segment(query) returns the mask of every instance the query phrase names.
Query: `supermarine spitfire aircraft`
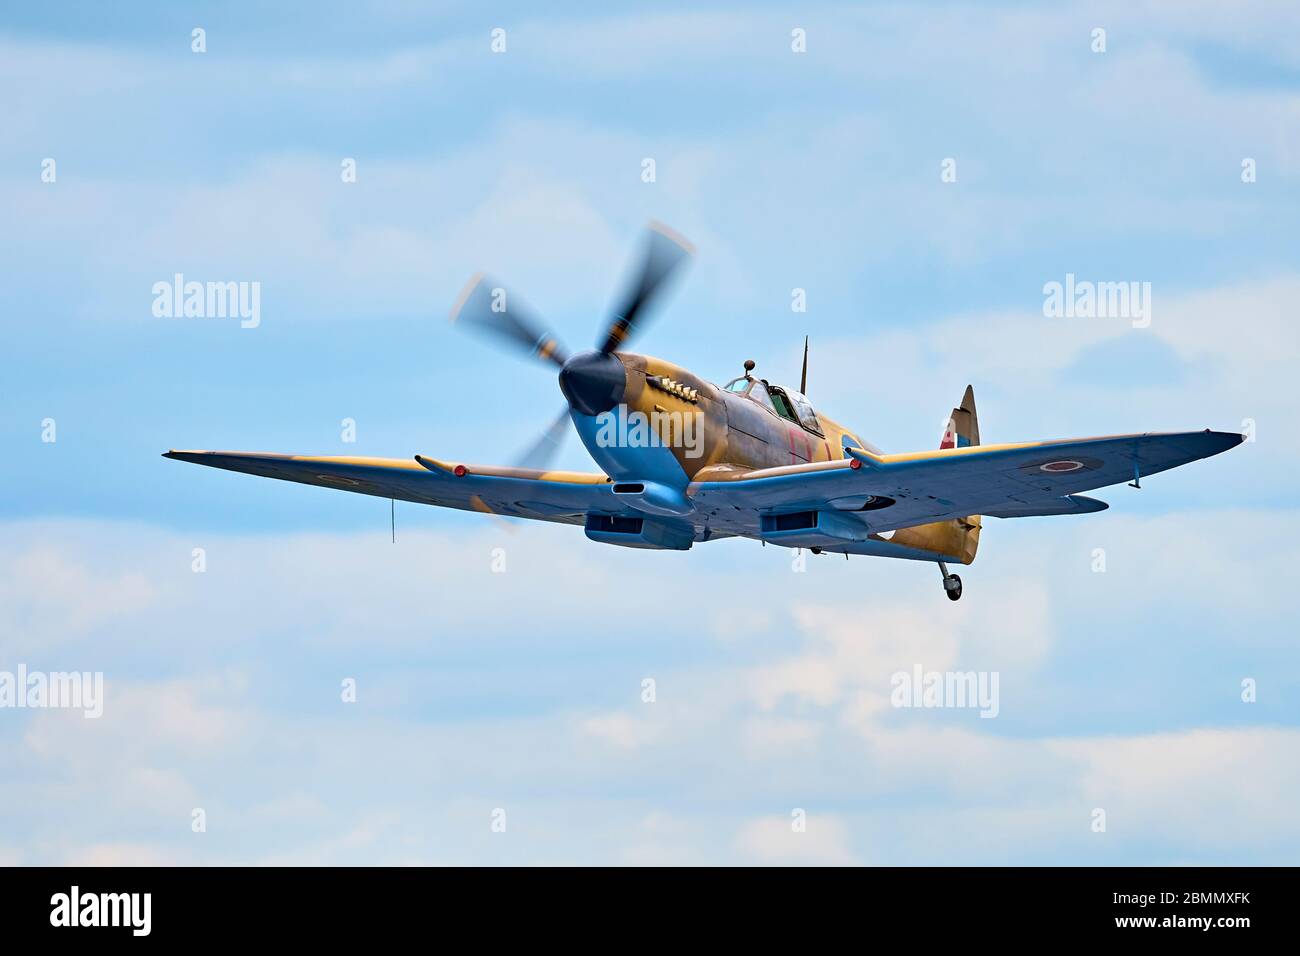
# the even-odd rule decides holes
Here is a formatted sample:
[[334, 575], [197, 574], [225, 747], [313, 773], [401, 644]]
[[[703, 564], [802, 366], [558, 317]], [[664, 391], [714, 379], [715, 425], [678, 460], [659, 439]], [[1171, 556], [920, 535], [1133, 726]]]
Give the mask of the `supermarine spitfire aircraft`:
[[[453, 309], [452, 319], [495, 336], [557, 369], [567, 408], [520, 467], [467, 464], [418, 455], [405, 459], [172, 450], [165, 457], [236, 471], [410, 502], [583, 526], [592, 541], [645, 549], [686, 550], [699, 543], [737, 536], [791, 548], [936, 562], [948, 598], [959, 600], [963, 585], [946, 563], [974, 561], [983, 517], [1007, 518], [1090, 513], [1109, 507], [1078, 492], [1140, 479], [1227, 450], [1244, 440], [1238, 433], [1199, 431], [981, 445], [972, 388], [952, 412], [938, 450], [888, 455], [813, 408], [806, 398], [807, 342], [799, 392], [753, 376], [754, 363], [746, 360], [744, 374], [720, 387], [671, 362], [623, 350], [631, 335], [645, 324], [648, 306], [693, 250], [686, 241], [662, 225], [650, 224], [642, 264], [594, 349], [570, 355], [536, 318], [498, 283], [480, 275], [471, 279]], [[545, 471], [541, 459], [571, 422], [601, 472]]]

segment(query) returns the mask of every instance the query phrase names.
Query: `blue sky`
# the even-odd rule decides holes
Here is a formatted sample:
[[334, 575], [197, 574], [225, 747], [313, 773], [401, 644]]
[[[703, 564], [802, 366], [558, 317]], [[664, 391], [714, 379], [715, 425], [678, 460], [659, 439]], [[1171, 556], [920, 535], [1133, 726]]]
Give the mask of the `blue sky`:
[[[660, 4], [641, 10], [388, 4], [168, 4], [7, 9], [0, 17], [0, 313], [5, 339], [0, 418], [0, 668], [104, 670], [105, 717], [0, 709], [0, 743], [11, 767], [0, 787], [0, 862], [1284, 863], [1299, 850], [1300, 720], [1290, 572], [1298, 556], [1295, 302], [1300, 300], [1300, 16], [1288, 3], [767, 5]], [[888, 450], [931, 448], [966, 383], [975, 385], [984, 441], [1255, 424], [1258, 439], [1223, 456], [1099, 495], [1112, 509], [1080, 518], [989, 522], [960, 604], [943, 601], [935, 571], [920, 564], [814, 559], [798, 574], [787, 551], [728, 541], [680, 554], [642, 554], [590, 544], [578, 532], [399, 505], [393, 546], [385, 501], [199, 469], [157, 457], [169, 447], [510, 461], [563, 403], [552, 375], [452, 330], [445, 315], [467, 276], [481, 268], [507, 279], [577, 348], [594, 339], [644, 222], [655, 217], [688, 235], [700, 254], [637, 346], [725, 382], [751, 357], [773, 381], [796, 379], [803, 334], [813, 338], [809, 393], [815, 405]], [[889, 674], [912, 665], [1000, 672], [1001, 714], [890, 709]], [[261, 282], [262, 324], [153, 317], [151, 285], [179, 272], [198, 280]], [[1152, 322], [1044, 317], [1042, 288], [1065, 277], [1152, 283]], [[571, 436], [562, 464], [591, 467]], [[790, 312], [792, 288], [807, 289], [808, 313]], [[192, 808], [207, 810], [208, 832], [190, 832]], [[190, 52], [192, 28], [206, 29], [207, 53]], [[790, 832], [791, 809], [807, 810], [807, 832]], [[338, 700], [343, 678], [358, 683], [356, 704]], [[508, 811], [507, 832], [489, 831], [493, 809]], [[1240, 701], [1244, 678], [1258, 681], [1258, 702]], [[807, 30], [807, 53], [790, 52], [794, 28]], [[1095, 807], [1107, 809], [1107, 833], [1089, 829]], [[340, 181], [342, 159], [356, 159], [357, 182]], [[193, 548], [206, 549], [208, 571], [191, 572]]]

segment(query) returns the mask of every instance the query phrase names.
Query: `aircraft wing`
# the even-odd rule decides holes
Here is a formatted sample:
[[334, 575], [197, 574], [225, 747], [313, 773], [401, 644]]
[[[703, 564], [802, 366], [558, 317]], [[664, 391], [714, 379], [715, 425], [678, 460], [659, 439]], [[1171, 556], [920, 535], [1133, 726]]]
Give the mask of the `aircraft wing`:
[[833, 509], [854, 513], [874, 533], [971, 515], [1079, 513], [1100, 508], [1090, 499], [1060, 500], [1081, 492], [1147, 476], [1225, 451], [1244, 440], [1241, 434], [1209, 431], [1145, 434], [1000, 445], [984, 445], [896, 455], [877, 455], [861, 449], [848, 449], [849, 459], [755, 470], [719, 465], [702, 470], [687, 492], [705, 513], [726, 516], [731, 509], [770, 513]]
[[418, 455], [409, 460], [361, 457], [320, 457], [259, 453], [171, 450], [163, 457], [249, 474], [430, 505], [581, 525], [587, 512], [617, 513], [627, 510], [613, 497], [608, 476], [598, 474], [448, 463]]

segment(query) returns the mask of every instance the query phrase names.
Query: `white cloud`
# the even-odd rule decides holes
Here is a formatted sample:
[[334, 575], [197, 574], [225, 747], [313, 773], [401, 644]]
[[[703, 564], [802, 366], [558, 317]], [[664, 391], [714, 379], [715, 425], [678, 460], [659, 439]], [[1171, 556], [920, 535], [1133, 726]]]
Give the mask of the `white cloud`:
[[847, 847], [847, 829], [843, 822], [831, 815], [807, 814], [806, 829], [795, 832], [790, 818], [766, 817], [753, 820], [745, 824], [737, 834], [736, 844], [739, 851], [754, 862], [766, 865], [779, 864], [847, 866], [860, 862]]
[[[90, 634], [107, 624], [134, 617], [157, 604], [159, 594], [152, 580], [137, 571], [120, 571], [106, 562], [108, 549], [98, 548], [94, 557], [35, 542], [27, 551], [0, 553], [0, 605], [4, 627], [0, 650], [15, 663], [25, 656], [45, 657], [63, 643]], [[88, 560], [101, 562], [97, 568], [89, 564]]]
[[66, 850], [60, 865], [78, 867], [146, 867], [175, 866], [182, 862], [176, 853], [167, 848], [148, 844], [112, 842], [93, 844], [89, 846], [70, 848]]
[[747, 720], [743, 726], [743, 734], [748, 749], [756, 755], [763, 755], [800, 752], [815, 744], [825, 728], [816, 720], [786, 718], [765, 714]]
[[1054, 742], [1051, 749], [1083, 765], [1080, 800], [1107, 811], [1107, 832], [1129, 841], [1174, 845], [1187, 842], [1190, 834], [1205, 852], [1277, 850], [1294, 854], [1300, 847], [1300, 826], [1291, 797], [1300, 783], [1300, 733], [1290, 728], [1253, 728], [1225, 730], [1200, 730], [1152, 735]]
[[656, 735], [656, 726], [644, 719], [637, 719], [625, 712], [615, 712], [587, 718], [580, 723], [581, 731], [618, 749], [628, 751], [637, 750], [653, 740]]
[[761, 708], [773, 709], [785, 698], [822, 707], [843, 706], [846, 717], [854, 723], [871, 719], [887, 710], [893, 674], [921, 665], [925, 670], [996, 670], [1009, 664], [1031, 671], [1049, 650], [1053, 627], [1048, 596], [1041, 582], [1020, 577], [994, 579], [980, 584], [992, 590], [967, 613], [953, 614], [935, 602], [937, 572], [909, 586], [905, 596], [873, 603], [869, 613], [845, 614], [838, 604], [796, 605], [791, 613], [808, 642], [803, 653], [753, 669], [748, 676], [748, 689]]
[[[578, 546], [559, 529], [522, 529], [512, 540], [507, 584], [492, 574], [478, 536], [412, 535], [408, 553], [366, 535], [209, 536], [209, 575], [191, 575], [185, 540], [136, 526], [63, 523], [57, 533], [24, 525], [3, 536], [11, 553], [38, 539], [57, 553], [93, 553], [93, 541], [112, 540], [118, 563], [88, 562], [91, 573], [109, 577], [122, 565], [151, 570], [150, 553], [183, 564], [176, 579], [196, 585], [96, 638], [130, 671], [152, 659], [168, 675], [112, 680], [100, 722], [65, 713], [0, 713], [16, 768], [0, 786], [0, 809], [29, 834], [9, 851], [23, 859], [339, 862], [544, 861], [804, 863], [1042, 861], [1205, 859], [1259, 861], [1294, 845], [1298, 835], [1285, 810], [1297, 771], [1293, 728], [1177, 729], [1157, 698], [1138, 712], [1154, 729], [1062, 735], [1053, 715], [1076, 689], [1052, 661], [1080, 645], [1116, 649], [1067, 616], [1096, 575], [1041, 559], [1081, 532], [1025, 534], [1006, 528], [962, 603], [943, 601], [936, 574], [924, 566], [815, 561], [798, 577], [758, 552], [726, 547], [695, 572], [714, 585], [679, 609], [678, 628], [664, 629], [662, 613], [627, 618], [627, 594], [612, 583], [635, 578], [645, 594], [669, 594], [681, 567]], [[887, 706], [888, 673], [916, 660], [928, 668], [1003, 668], [1002, 718], [896, 710]], [[758, 586], [852, 595], [850, 604], [801, 602], [738, 639], [693, 630], [686, 622], [711, 620], [720, 602], [752, 607]], [[1154, 547], [1180, 519], [1130, 519], [1116, 524], [1107, 619], [1123, 619], [1149, 606], [1149, 594], [1121, 568], [1133, 548]], [[1233, 518], [1202, 516], [1187, 529], [1224, 527], [1232, 547], [1195, 573], [1216, 575], [1217, 588], [1183, 595], [1193, 611], [1250, 585], [1256, 527]], [[584, 580], [583, 618], [625, 621], [597, 635], [573, 631], [574, 603], [553, 600], [560, 581]], [[1242, 632], [1224, 642], [1257, 663], [1278, 660], [1274, 636]], [[510, 808], [510, 837], [493, 843], [485, 821], [498, 805]], [[1095, 804], [1109, 809], [1110, 831], [1091, 843], [1086, 816]], [[337, 674], [360, 674], [359, 704], [339, 704]], [[437, 615], [435, 629], [361, 626], [389, 616], [415, 623]], [[781, 807], [809, 809], [808, 832], [794, 835]], [[656, 675], [658, 702], [638, 703], [639, 680]], [[495, 608], [491, 624], [464, 634], [458, 620], [482, 622], [485, 599]], [[193, 806], [208, 810], [208, 835], [188, 829]], [[1106, 712], [1105, 689], [1086, 684], [1094, 713]], [[520, 679], [499, 683], [519, 653], [528, 655]], [[223, 678], [210, 675], [214, 654], [231, 668]], [[1148, 680], [1179, 680], [1177, 662]], [[518, 636], [545, 633], [531, 649]], [[1250, 612], [1265, 622], [1277, 606]], [[482, 567], [463, 558], [482, 551]]]

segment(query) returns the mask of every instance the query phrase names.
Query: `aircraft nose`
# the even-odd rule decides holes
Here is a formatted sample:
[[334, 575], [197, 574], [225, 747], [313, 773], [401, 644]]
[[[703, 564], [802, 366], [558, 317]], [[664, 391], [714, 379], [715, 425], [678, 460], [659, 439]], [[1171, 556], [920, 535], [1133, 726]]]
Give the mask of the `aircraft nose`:
[[560, 371], [559, 380], [562, 391], [572, 407], [587, 415], [596, 415], [614, 408], [623, 400], [626, 384], [626, 371], [621, 361], [613, 354], [594, 351], [586, 351], [576, 354], [567, 360]]

